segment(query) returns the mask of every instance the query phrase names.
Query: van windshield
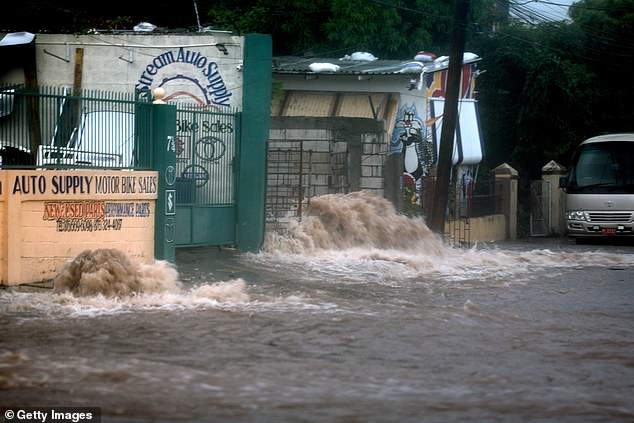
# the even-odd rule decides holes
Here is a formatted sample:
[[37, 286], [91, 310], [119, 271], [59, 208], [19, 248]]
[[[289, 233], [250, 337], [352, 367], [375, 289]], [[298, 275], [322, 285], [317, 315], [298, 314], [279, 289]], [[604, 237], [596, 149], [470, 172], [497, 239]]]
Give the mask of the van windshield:
[[634, 142], [600, 142], [582, 145], [576, 152], [572, 163], [567, 190], [570, 193], [634, 193]]

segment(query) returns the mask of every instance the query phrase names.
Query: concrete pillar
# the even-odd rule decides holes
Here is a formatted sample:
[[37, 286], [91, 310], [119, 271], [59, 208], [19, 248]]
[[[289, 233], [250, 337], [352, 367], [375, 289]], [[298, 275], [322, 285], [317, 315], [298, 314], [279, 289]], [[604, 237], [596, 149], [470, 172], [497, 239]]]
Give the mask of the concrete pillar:
[[152, 105], [152, 140], [154, 144], [152, 162], [158, 172], [158, 193], [156, 202], [154, 255], [156, 259], [175, 263], [175, 236], [176, 202], [175, 175], [176, 163], [176, 106], [159, 102]]
[[349, 155], [348, 181], [349, 185], [349, 191], [353, 192], [361, 190], [362, 164], [362, 151], [363, 153], [361, 134], [358, 133], [347, 140], [347, 144]]
[[542, 168], [542, 180], [548, 183], [550, 190], [549, 194], [550, 200], [550, 216], [549, 220], [550, 224], [549, 232], [552, 234], [560, 234], [564, 233], [564, 210], [565, 206], [564, 201], [564, 195], [563, 191], [559, 186], [559, 179], [566, 174], [566, 168], [553, 160], [552, 160]]
[[386, 156], [383, 172], [385, 180], [384, 187], [384, 197], [390, 201], [398, 212], [402, 212], [404, 208], [403, 201], [403, 197], [401, 189], [401, 179], [403, 172], [403, 155], [399, 153], [397, 154], [391, 154]]
[[239, 184], [236, 201], [236, 246], [243, 251], [258, 251], [263, 244], [265, 232], [267, 153], [267, 145], [270, 121], [272, 75], [270, 70], [272, 61], [272, 43], [270, 35], [258, 34], [247, 34], [244, 39], [243, 74], [242, 88], [243, 92], [242, 123], [240, 130], [240, 146], [239, 150], [237, 180]]
[[494, 179], [494, 192], [496, 199], [496, 213], [500, 213], [506, 215], [506, 233], [507, 239], [513, 240], [517, 239], [517, 211], [518, 189], [518, 171], [505, 163], [495, 168], [492, 172]]

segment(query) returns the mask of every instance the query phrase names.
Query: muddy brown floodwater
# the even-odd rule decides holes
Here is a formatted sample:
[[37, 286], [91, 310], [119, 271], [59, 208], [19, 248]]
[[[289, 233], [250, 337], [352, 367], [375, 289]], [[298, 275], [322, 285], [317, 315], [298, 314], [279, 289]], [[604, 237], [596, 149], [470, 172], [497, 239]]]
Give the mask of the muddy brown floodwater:
[[143, 269], [136, 291], [118, 294], [45, 289], [0, 289], [0, 406], [100, 406], [103, 421], [132, 422], [518, 422], [630, 422], [634, 420], [634, 248], [627, 246], [578, 246], [562, 243], [481, 245], [467, 250], [444, 247], [422, 223], [396, 215], [383, 201], [358, 195], [328, 196], [312, 201], [314, 215], [292, 225], [287, 233], [268, 237], [265, 250], [256, 254], [208, 248], [177, 250], [177, 272], [160, 262]]

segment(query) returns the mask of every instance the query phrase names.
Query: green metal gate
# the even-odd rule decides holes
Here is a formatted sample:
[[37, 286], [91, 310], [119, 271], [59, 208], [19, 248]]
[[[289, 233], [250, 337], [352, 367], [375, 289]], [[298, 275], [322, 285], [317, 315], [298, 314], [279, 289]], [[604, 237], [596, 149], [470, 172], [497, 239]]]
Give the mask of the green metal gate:
[[211, 246], [232, 245], [236, 244], [236, 198], [238, 149], [240, 113], [236, 112], [226, 113], [202, 110], [198, 107], [190, 107], [179, 105], [177, 111], [176, 134], [176, 164], [175, 175], [176, 199], [175, 240], [176, 246]]

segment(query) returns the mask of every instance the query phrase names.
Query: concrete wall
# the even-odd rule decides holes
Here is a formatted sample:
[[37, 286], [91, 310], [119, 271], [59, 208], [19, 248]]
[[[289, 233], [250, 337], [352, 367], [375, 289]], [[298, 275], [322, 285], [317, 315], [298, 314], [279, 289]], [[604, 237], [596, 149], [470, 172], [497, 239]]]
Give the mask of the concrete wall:
[[478, 242], [487, 242], [507, 240], [508, 238], [506, 230], [507, 224], [507, 219], [505, 215], [501, 214], [495, 214], [481, 217], [471, 218], [468, 221], [469, 223], [467, 227], [465, 220], [453, 221], [446, 224], [445, 232], [449, 233], [453, 230], [455, 230], [454, 225], [460, 225], [459, 231], [468, 231], [468, 238], [471, 243]]
[[550, 213], [549, 219], [550, 227], [548, 228], [548, 235], [561, 235], [565, 233], [565, 221], [564, 217], [565, 209], [565, 194], [563, 189], [559, 187], [559, 182], [560, 178], [566, 175], [566, 167], [554, 161], [551, 161], [542, 168], [542, 181], [547, 182], [550, 190], [549, 195], [550, 204], [547, 206]]
[[[121, 33], [117, 34], [36, 34], [35, 48], [38, 85], [122, 92], [131, 92], [135, 89], [151, 89], [161, 86], [166, 90], [168, 100], [198, 103], [221, 109], [228, 107], [241, 108], [243, 88], [242, 68], [244, 37], [221, 33], [186, 34], [139, 34]], [[24, 83], [24, 73], [13, 70], [0, 76], [0, 81], [8, 83]], [[23, 64], [15, 64], [18, 69]]]
[[[332, 185], [337, 178], [331, 167], [331, 153], [349, 151], [347, 175], [349, 180], [346, 192], [365, 190], [391, 200], [400, 211], [403, 199], [399, 185], [399, 179], [402, 173], [402, 156], [397, 154], [387, 155], [388, 146], [384, 141], [385, 133], [381, 122], [370, 119], [348, 118], [272, 117], [269, 135], [269, 152], [276, 149], [293, 151], [287, 155], [277, 167], [269, 166], [268, 184], [269, 202], [279, 203], [296, 211], [299, 192], [300, 159], [299, 144], [303, 149], [303, 155], [301, 172], [302, 178], [301, 182], [304, 198], [342, 191]], [[499, 209], [492, 215], [470, 219], [467, 227], [464, 220], [448, 222], [452, 226], [446, 233], [460, 232], [461, 236], [473, 242], [483, 242], [515, 239], [517, 235], [517, 171], [506, 163], [496, 168], [492, 175], [495, 179], [493, 194], [500, 197]], [[293, 176], [283, 179], [272, 174], [272, 169]], [[285, 202], [273, 195], [288, 196]], [[281, 189], [277, 185], [283, 184], [285, 189]]]
[[[331, 174], [331, 153], [349, 153], [346, 169], [348, 186], [347, 191], [367, 190], [383, 197], [385, 192], [383, 168], [387, 146], [384, 140], [383, 122], [371, 119], [357, 118], [339, 118], [280, 117], [271, 119], [271, 128], [269, 134], [269, 148], [298, 148], [302, 144], [305, 156], [310, 154], [311, 168], [301, 170], [305, 177], [303, 185], [310, 188], [309, 196], [331, 193], [333, 185], [337, 185], [338, 181], [333, 180], [336, 175]], [[307, 162], [309, 158], [305, 157], [302, 161]]]
[[154, 260], [154, 229], [158, 180], [157, 172], [147, 171], [106, 171], [0, 170], [0, 284], [7, 285], [36, 282], [53, 278], [67, 260], [71, 259], [86, 249], [107, 248], [118, 248], [137, 261], [148, 262]]
[[495, 168], [491, 173], [494, 178], [494, 189], [495, 195], [501, 198], [499, 203], [496, 202], [496, 213], [502, 214], [506, 216], [506, 229], [507, 239], [513, 240], [517, 239], [517, 224], [518, 202], [518, 172], [507, 163], [503, 163]]

